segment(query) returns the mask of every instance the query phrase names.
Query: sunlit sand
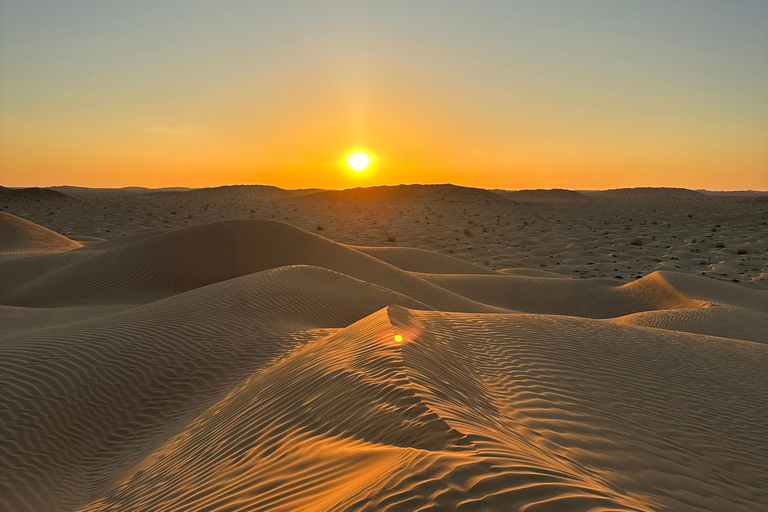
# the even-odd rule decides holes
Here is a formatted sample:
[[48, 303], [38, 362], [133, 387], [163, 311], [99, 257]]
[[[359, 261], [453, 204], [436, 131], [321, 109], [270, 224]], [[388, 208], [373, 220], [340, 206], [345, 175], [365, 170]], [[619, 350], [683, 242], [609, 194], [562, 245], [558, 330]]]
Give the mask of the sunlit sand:
[[253, 186], [171, 191], [59, 188], [56, 195], [13, 193], [0, 203], [0, 509], [11, 511], [204, 510], [281, 511], [316, 510], [757, 511], [768, 502], [768, 379], [767, 197], [759, 194], [725, 197], [678, 189], [641, 189], [597, 192], [553, 191], [495, 191], [438, 185], [364, 188], [341, 191], [295, 190]]

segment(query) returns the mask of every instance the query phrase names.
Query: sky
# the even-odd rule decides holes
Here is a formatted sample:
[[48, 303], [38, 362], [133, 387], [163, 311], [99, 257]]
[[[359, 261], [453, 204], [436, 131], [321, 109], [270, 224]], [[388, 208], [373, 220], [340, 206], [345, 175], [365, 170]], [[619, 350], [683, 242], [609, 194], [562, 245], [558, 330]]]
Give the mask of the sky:
[[[768, 189], [768, 0], [354, 0], [215, 0], [1, 0], [0, 5], [0, 186], [209, 186], [257, 183], [292, 188], [332, 188], [407, 183], [449, 183], [488, 188], [551, 188], [596, 189], [638, 186], [674, 186], [717, 190]], [[352, 152], [366, 152], [373, 162], [365, 172], [353, 172], [342, 163]]]

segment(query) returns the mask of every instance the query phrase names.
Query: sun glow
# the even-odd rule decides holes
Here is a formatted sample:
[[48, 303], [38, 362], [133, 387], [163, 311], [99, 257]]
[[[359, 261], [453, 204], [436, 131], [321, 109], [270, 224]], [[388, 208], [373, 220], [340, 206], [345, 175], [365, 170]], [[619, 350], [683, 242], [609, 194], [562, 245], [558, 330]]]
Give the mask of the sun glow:
[[347, 159], [347, 163], [350, 168], [356, 171], [361, 172], [368, 168], [370, 164], [370, 158], [367, 154], [363, 153], [354, 153]]

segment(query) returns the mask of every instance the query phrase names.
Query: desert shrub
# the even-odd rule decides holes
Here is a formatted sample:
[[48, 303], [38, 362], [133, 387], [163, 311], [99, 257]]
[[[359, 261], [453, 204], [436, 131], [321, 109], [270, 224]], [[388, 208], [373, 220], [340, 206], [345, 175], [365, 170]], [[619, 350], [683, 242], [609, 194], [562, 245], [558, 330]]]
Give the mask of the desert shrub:
[[324, 228], [320, 225], [318, 225], [316, 229], [322, 231]]
[[718, 242], [714, 245], [719, 248], [724, 248], [726, 245], [722, 242]]
[[395, 242], [397, 241], [394, 235], [388, 235], [387, 240], [389, 242]]
[[472, 232], [468, 229], [464, 229], [464, 235], [468, 237], [470, 237], [472, 236]]
[[638, 237], [630, 241], [630, 244], [637, 246], [643, 245], [644, 243], [644, 241], [640, 238]]
[[737, 251], [737, 253], [741, 255], [748, 254], [748, 250], [743, 248]]

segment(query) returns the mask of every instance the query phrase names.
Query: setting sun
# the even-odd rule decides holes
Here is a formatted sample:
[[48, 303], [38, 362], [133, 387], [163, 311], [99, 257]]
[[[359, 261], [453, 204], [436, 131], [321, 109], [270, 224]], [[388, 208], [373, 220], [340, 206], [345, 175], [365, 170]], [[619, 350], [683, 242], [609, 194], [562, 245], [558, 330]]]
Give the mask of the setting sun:
[[363, 171], [370, 166], [370, 157], [364, 153], [355, 153], [348, 158], [347, 162], [350, 168], [356, 171]]

